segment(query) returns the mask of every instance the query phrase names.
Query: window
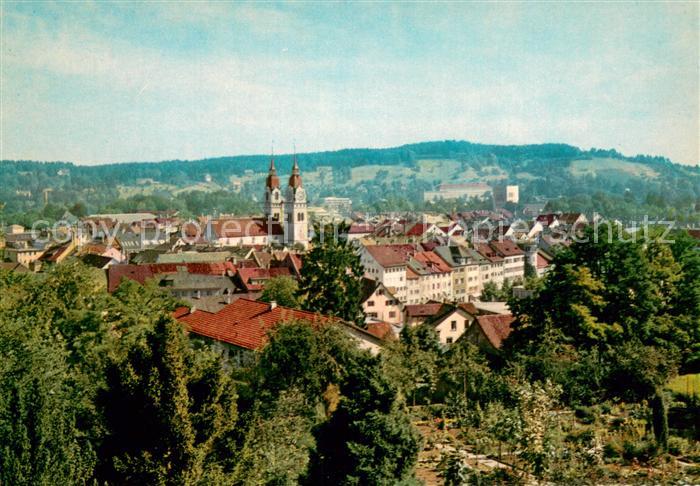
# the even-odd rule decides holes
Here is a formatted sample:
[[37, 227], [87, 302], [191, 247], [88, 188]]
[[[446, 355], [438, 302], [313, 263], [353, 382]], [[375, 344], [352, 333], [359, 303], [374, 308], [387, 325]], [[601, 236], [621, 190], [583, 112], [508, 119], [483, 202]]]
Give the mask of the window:
[[389, 313], [389, 317], [391, 318], [395, 318], [396, 316], [396, 312], [394, 311], [390, 311]]
[[452, 331], [456, 331], [457, 329], [457, 322], [458, 321], [455, 320], [451, 321], [451, 329]]
[[369, 307], [373, 307], [374, 305], [374, 301], [367, 301], [367, 306]]
[[447, 339], [446, 337], [446, 342], [447, 344], [451, 344], [453, 343], [453, 339], [452, 337], [448, 337]]

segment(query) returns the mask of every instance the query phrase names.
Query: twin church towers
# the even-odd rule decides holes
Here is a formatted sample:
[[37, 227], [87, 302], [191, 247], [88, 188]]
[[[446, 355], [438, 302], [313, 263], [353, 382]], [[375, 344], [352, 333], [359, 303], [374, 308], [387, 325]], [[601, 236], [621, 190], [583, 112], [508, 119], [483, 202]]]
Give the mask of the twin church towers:
[[302, 184], [302, 180], [296, 154], [294, 154], [292, 172], [289, 179], [285, 194], [283, 195], [279, 180], [274, 163], [274, 157], [271, 157], [268, 175], [266, 179], [264, 210], [266, 221], [277, 222], [281, 224], [284, 234], [284, 242], [290, 244], [299, 244], [306, 248], [308, 244], [308, 229], [307, 196]]

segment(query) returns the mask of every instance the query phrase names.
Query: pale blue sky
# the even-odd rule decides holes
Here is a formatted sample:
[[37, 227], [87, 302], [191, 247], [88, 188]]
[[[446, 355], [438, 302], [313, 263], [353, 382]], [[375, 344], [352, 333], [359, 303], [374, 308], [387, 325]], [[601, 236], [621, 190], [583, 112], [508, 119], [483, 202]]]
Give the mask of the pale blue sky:
[[667, 156], [676, 162], [698, 164], [699, 3], [253, 3], [147, 2], [23, 3], [2, 2], [1, 117], [2, 159], [67, 160], [89, 164], [138, 160], [187, 159], [250, 153], [267, 153], [272, 139], [278, 152], [289, 152], [295, 138], [299, 151], [333, 150], [348, 147], [381, 147], [428, 140], [455, 139], [504, 144], [563, 142], [585, 147], [615, 148], [626, 154], [646, 153]]

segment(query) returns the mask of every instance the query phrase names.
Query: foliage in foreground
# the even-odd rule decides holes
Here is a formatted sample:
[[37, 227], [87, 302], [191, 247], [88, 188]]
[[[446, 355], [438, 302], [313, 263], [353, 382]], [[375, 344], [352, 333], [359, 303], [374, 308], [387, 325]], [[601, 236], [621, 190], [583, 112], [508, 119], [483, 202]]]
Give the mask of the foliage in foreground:
[[411, 477], [418, 449], [418, 439], [395, 387], [382, 375], [379, 359], [359, 349], [343, 330], [330, 325], [316, 330], [306, 321], [280, 325], [250, 370], [235, 370], [203, 342], [190, 338], [170, 314], [176, 303], [157, 288], [126, 282], [111, 296], [85, 268], [71, 263], [56, 267], [42, 275], [21, 275], [0, 271], [0, 457], [0, 484], [71, 484], [97, 481], [101, 484], [270, 484], [329, 481], [341, 484], [391, 484], [398, 478]]

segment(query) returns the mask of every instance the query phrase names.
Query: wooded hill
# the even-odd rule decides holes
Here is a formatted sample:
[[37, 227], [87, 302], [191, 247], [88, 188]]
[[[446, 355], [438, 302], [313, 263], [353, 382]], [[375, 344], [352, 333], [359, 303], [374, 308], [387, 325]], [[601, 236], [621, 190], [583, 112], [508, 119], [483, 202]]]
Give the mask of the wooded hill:
[[[642, 155], [627, 157], [613, 150], [583, 150], [566, 144], [549, 144], [513, 146], [477, 144], [464, 141], [437, 141], [383, 149], [348, 149], [330, 152], [303, 153], [298, 155], [305, 183], [313, 200], [331, 195], [352, 197], [355, 208], [374, 210], [462, 209], [466, 202], [429, 205], [422, 203], [422, 193], [444, 182], [480, 181], [495, 185], [508, 183], [520, 185], [521, 203], [549, 201], [551, 209], [594, 211], [622, 219], [635, 219], [642, 214], [696, 224], [700, 207], [700, 168], [675, 164], [665, 158]], [[226, 211], [243, 212], [257, 209], [270, 155], [243, 155], [190, 161], [136, 162], [90, 166], [77, 165], [67, 162], [8, 161], [0, 162], [0, 204], [5, 204], [3, 218], [8, 221], [29, 215], [53, 217], [81, 202], [77, 209], [86, 211], [156, 209], [172, 208], [191, 213]], [[275, 156], [278, 171], [284, 176], [291, 166], [291, 154]], [[49, 207], [45, 207], [45, 192], [48, 188]]]

